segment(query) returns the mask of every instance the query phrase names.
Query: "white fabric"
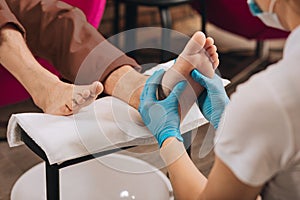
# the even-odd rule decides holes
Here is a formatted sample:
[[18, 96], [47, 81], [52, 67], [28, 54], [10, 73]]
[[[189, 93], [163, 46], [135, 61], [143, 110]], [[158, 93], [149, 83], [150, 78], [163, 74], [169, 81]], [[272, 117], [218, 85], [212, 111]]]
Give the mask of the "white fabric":
[[290, 35], [285, 46], [283, 59], [279, 62], [271, 66], [266, 70], [256, 75], [247, 82], [238, 88], [236, 93], [232, 95], [231, 102], [226, 109], [218, 129], [215, 139], [215, 153], [232, 171], [236, 175], [238, 179], [247, 184], [253, 186], [264, 186], [262, 194], [263, 199], [270, 199], [274, 200], [281, 199], [300, 199], [300, 101], [300, 68], [299, 64], [300, 52], [300, 26]]
[[[106, 97], [98, 100], [91, 105], [83, 109], [76, 115], [66, 117], [50, 115], [41, 113], [32, 113], [14, 114], [10, 119], [8, 127], [8, 140], [10, 147], [22, 144], [20, 134], [21, 128], [44, 150], [49, 160], [50, 164], [59, 163], [74, 158], [86, 155], [90, 153], [95, 153], [107, 149], [112, 149], [121, 146], [139, 145], [155, 143], [155, 140], [152, 135], [144, 125], [137, 110], [129, 106], [122, 101], [112, 97]], [[181, 129], [183, 133], [203, 125], [206, 121], [201, 115], [200, 111], [195, 106], [182, 123]]]
[[[21, 140], [20, 133], [22, 129], [43, 149], [47, 156], [50, 164], [59, 163], [92, 153], [123, 146], [150, 144], [156, 142], [153, 136], [144, 125], [137, 110], [118, 99], [111, 97], [107, 97], [96, 100], [96, 102], [87, 107], [82, 109], [78, 114], [71, 116], [56, 116], [40, 113], [31, 113], [15, 114], [11, 116], [8, 127], [7, 136], [9, 144], [11, 147], [23, 144]], [[182, 133], [189, 131], [207, 123], [195, 103], [187, 116], [182, 123], [181, 128]], [[159, 65], [144, 74], [151, 75], [154, 71], [162, 68], [167, 69], [173, 65], [174, 61]], [[224, 84], [228, 83], [226, 80]]]

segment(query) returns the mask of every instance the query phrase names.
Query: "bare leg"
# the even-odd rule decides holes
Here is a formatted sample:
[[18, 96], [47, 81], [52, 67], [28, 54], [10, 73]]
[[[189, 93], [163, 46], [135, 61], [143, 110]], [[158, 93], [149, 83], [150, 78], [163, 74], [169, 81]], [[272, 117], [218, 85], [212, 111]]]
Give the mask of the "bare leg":
[[102, 92], [103, 88], [102, 84], [99, 82], [95, 82], [90, 85], [80, 86], [76, 86], [62, 82], [54, 75], [45, 69], [36, 61], [26, 45], [23, 37], [20, 32], [15, 30], [14, 26], [7, 25], [1, 29], [0, 34], [1, 43], [0, 46], [0, 63], [11, 73], [12, 73], [31, 95], [36, 105], [46, 113], [60, 115], [69, 115], [78, 112], [79, 109], [93, 102], [98, 95]]
[[[182, 80], [188, 80], [189, 86], [183, 96], [183, 101], [180, 101], [180, 105], [185, 104], [184, 109], [181, 110], [183, 117], [185, 115], [203, 89], [200, 85], [193, 81], [190, 75], [191, 71], [196, 68], [205, 75], [211, 77], [214, 75], [214, 69], [219, 65], [218, 55], [216, 52], [216, 48], [211, 38], [206, 39], [203, 33], [197, 31], [191, 39], [182, 53], [177, 60], [173, 67], [165, 73], [162, 83], [164, 87], [164, 93], [168, 96], [169, 90], [167, 89], [172, 89], [176, 83]], [[104, 82], [104, 92], [108, 94], [119, 98], [135, 108], [138, 108], [139, 104], [139, 98], [145, 84], [147, 77], [137, 72], [129, 66], [124, 66], [114, 71]]]

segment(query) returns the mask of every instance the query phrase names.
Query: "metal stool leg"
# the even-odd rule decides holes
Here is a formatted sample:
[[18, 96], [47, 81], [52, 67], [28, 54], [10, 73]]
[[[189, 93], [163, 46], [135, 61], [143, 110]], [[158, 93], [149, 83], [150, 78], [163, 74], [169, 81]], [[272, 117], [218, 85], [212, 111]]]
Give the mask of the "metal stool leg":
[[119, 32], [119, 9], [120, 11], [119, 6], [119, 2], [120, 4], [119, 0], [115, 0], [114, 3], [114, 34], [118, 34]]
[[45, 161], [46, 177], [46, 192], [47, 200], [59, 200], [60, 197], [59, 192], [59, 168], [57, 164], [53, 165], [50, 165], [46, 155], [44, 151], [42, 150], [40, 146], [39, 146], [33, 141], [31, 137], [29, 137], [25, 131], [22, 131], [21, 134], [22, 139], [25, 144], [35, 153], [41, 158]]
[[[162, 50], [165, 50], [170, 51], [170, 30], [167, 29], [172, 29], [172, 20], [169, 9], [168, 7], [160, 7], [160, 14], [162, 26], [163, 28], [167, 28], [162, 30], [162, 40], [161, 42], [162, 46]], [[161, 60], [164, 62], [171, 58], [168, 56], [168, 52], [164, 51], [163, 51], [161, 55]]]
[[189, 156], [191, 157], [191, 152], [192, 136], [192, 131], [190, 131], [188, 132], [183, 135], [184, 141], [184, 145]]
[[206, 17], [207, 12], [206, 14], [205, 0], [200, 0], [201, 2], [201, 6], [200, 10], [201, 16], [201, 30], [205, 35], [207, 31], [206, 30], [207, 16]]
[[[120, 12], [119, 5], [120, 4], [119, 0], [115, 0], [114, 3], [115, 1], [114, 6], [114, 26], [113, 24], [114, 28], [113, 26], [114, 30], [114, 34], [117, 35], [119, 32], [119, 10]], [[118, 48], [119, 46], [119, 38], [118, 36], [114, 36], [114, 40], [113, 42]]]
[[[126, 11], [126, 30], [129, 30], [137, 27], [137, 6], [132, 4], [125, 4], [126, 9], [125, 13]], [[136, 44], [136, 35], [135, 31], [129, 31], [131, 32], [126, 32], [125, 37], [125, 48], [126, 52], [125, 53], [135, 50]], [[133, 53], [129, 53], [130, 56], [134, 56], [134, 54]]]
[[58, 200], [60, 199], [59, 186], [59, 168], [56, 164], [54, 165], [50, 165], [47, 161], [46, 164], [46, 186], [47, 200]]

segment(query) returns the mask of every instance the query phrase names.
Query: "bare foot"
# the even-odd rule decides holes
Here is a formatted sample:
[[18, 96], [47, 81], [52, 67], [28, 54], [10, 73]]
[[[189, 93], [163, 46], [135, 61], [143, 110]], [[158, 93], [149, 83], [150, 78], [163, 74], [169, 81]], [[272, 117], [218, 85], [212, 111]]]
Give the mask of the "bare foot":
[[40, 108], [47, 114], [61, 115], [70, 115], [78, 112], [82, 108], [92, 103], [96, 98], [103, 91], [103, 87], [100, 82], [96, 81], [89, 85], [76, 85], [68, 84], [60, 81], [56, 81], [58, 82], [48, 84], [46, 88], [39, 92], [37, 97], [33, 97], [35, 104]]
[[179, 56], [176, 61], [176, 62], [172, 68], [166, 72], [163, 78], [162, 83], [165, 95], [168, 95], [175, 84], [179, 81], [185, 79], [189, 79], [191, 71], [196, 68], [203, 74], [209, 77], [213, 77], [214, 71], [217, 67], [219, 63], [218, 55], [216, 51], [217, 49], [212, 38], [206, 38], [202, 32], [196, 32], [187, 44], [183, 51]]
[[[161, 83], [165, 88], [164, 92], [167, 96], [175, 84], [182, 80], [187, 80], [189, 84], [184, 93], [180, 96], [184, 96], [180, 102], [182, 116], [184, 116], [196, 100], [203, 88], [190, 77], [190, 72], [196, 68], [205, 75], [212, 77], [214, 74], [214, 70], [219, 65], [218, 55], [212, 38], [206, 38], [202, 32], [197, 32], [191, 39], [182, 53], [181, 53], [173, 67], [166, 72]], [[112, 72], [104, 82], [105, 93], [118, 98], [126, 102], [133, 107], [137, 109], [140, 103], [139, 99], [145, 83], [148, 77], [143, 75], [136, 71], [131, 66], [125, 65]]]
[[197, 99], [197, 98], [203, 90], [203, 88], [191, 78], [190, 74], [192, 70], [196, 68], [203, 74], [209, 77], [213, 77], [215, 70], [219, 64], [217, 49], [212, 38], [208, 38], [201, 32], [196, 32], [187, 44], [182, 53], [180, 54], [173, 67], [168, 70], [165, 74], [162, 80], [162, 90], [159, 91], [161, 98], [168, 95], [174, 86], [181, 80], [185, 80], [189, 83], [187, 87], [181, 96], [180, 100], [181, 112], [182, 118], [186, 115], [190, 108]]

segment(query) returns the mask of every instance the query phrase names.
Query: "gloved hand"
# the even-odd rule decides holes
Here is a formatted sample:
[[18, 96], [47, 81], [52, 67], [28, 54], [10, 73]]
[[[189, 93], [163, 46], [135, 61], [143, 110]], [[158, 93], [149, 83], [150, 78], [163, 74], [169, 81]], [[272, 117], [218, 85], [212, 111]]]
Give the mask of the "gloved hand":
[[206, 89], [198, 98], [198, 101], [200, 109], [206, 119], [213, 125], [215, 129], [217, 129], [219, 124], [220, 119], [226, 106], [229, 102], [230, 101], [227, 95], [221, 79], [216, 73], [213, 78], [209, 78], [200, 73], [197, 69], [194, 69], [191, 73], [192, 78]]
[[183, 141], [179, 128], [180, 124], [180, 118], [178, 112], [178, 99], [181, 94], [184, 90], [187, 84], [185, 81], [182, 81], [177, 84], [167, 98], [161, 101], [157, 100], [156, 93], [158, 86], [161, 82], [164, 73], [163, 69], [156, 72], [147, 80], [142, 93], [140, 97], [140, 102], [139, 111], [146, 126], [150, 130], [157, 140], [160, 148], [165, 140], [170, 137], [176, 137], [179, 141]]

